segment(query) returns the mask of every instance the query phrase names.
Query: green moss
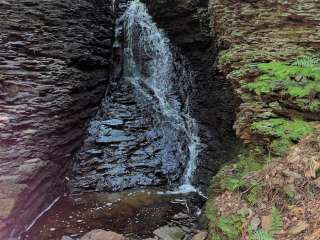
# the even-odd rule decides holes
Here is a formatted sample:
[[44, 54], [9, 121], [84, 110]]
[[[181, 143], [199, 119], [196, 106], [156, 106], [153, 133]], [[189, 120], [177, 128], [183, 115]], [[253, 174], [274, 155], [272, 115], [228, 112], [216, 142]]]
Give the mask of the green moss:
[[216, 234], [214, 234], [211, 239], [212, 240], [221, 240], [220, 236]]
[[212, 224], [216, 221], [216, 213], [217, 213], [213, 198], [211, 195], [212, 198], [206, 202], [205, 208], [205, 212], [206, 216], [209, 221], [209, 223], [213, 223]]
[[289, 139], [285, 138], [280, 138], [282, 139], [276, 139], [271, 142], [270, 148], [272, 152], [276, 155], [281, 156], [285, 155], [288, 151], [289, 149], [293, 144]]
[[258, 156], [252, 151], [246, 151], [248, 152], [243, 152], [243, 153], [239, 155], [239, 161], [237, 164], [237, 170], [245, 174], [252, 172], [261, 170], [263, 167], [265, 161], [262, 159], [261, 161], [262, 156]]
[[316, 99], [317, 100], [312, 100], [309, 105], [308, 107], [311, 112], [319, 112], [320, 110], [320, 100]]
[[[248, 184], [248, 183], [244, 178], [248, 173], [258, 171], [262, 169], [264, 164], [264, 159], [258, 160], [258, 157], [251, 151], [246, 151], [239, 155], [239, 161], [235, 164], [228, 164], [214, 177], [213, 182], [214, 185], [218, 185], [221, 190], [235, 191], [241, 188], [245, 188]], [[232, 169], [233, 174], [229, 175], [225, 174], [226, 169]]]
[[314, 128], [311, 124], [305, 121], [301, 120], [289, 120], [282, 118], [272, 118], [274, 119], [263, 120], [255, 122], [251, 125], [251, 130], [255, 133], [268, 136], [274, 138], [270, 145], [270, 148], [274, 154], [278, 155], [282, 155], [286, 153], [292, 144], [298, 141], [305, 136], [313, 132]]
[[[247, 174], [253, 172], [261, 170], [266, 160], [264, 157], [258, 156], [252, 151], [243, 151], [239, 156], [239, 161], [234, 164], [229, 164], [225, 165], [213, 179], [212, 182], [213, 187], [215, 186], [222, 190], [235, 191], [247, 187], [248, 183], [244, 178]], [[230, 172], [230, 169], [232, 169], [232, 173], [231, 175], [225, 172]]]
[[[254, 92], [258, 95], [276, 92], [282, 96], [287, 96], [295, 99], [304, 98], [308, 99], [317, 97], [315, 96], [320, 93], [320, 67], [319, 60], [316, 58], [305, 56], [292, 63], [275, 61], [266, 63], [257, 64], [258, 69], [263, 73], [253, 82], [245, 84], [245, 87]], [[317, 102], [312, 102], [313, 99], [309, 103], [309, 107], [311, 111], [319, 110], [319, 104]]]

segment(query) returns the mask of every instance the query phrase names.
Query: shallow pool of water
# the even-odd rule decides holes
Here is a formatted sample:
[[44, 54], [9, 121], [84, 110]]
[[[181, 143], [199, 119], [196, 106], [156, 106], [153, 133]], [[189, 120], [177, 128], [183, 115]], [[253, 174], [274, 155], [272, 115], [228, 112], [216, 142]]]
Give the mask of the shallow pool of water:
[[51, 209], [42, 216], [38, 220], [29, 231], [22, 236], [22, 240], [59, 240], [65, 235], [73, 237], [79, 237], [94, 229], [101, 229], [114, 231], [125, 235], [131, 237], [140, 239], [152, 236], [152, 232], [159, 227], [168, 224], [173, 218], [175, 214], [183, 212], [191, 215], [196, 211], [195, 206], [198, 198], [194, 194], [182, 195], [161, 193], [156, 190], [140, 190], [136, 191], [127, 191], [119, 193], [90, 193], [78, 195], [74, 195], [62, 197]]

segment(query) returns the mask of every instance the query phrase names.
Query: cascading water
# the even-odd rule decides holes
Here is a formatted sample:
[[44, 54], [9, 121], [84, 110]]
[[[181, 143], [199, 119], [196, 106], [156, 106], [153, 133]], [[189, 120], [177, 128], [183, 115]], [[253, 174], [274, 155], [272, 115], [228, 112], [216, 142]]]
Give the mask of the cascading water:
[[164, 164], [170, 164], [170, 158], [180, 158], [185, 169], [179, 188], [179, 192], [183, 192], [196, 191], [192, 184], [192, 176], [195, 169], [200, 143], [196, 121], [191, 117], [190, 110], [190, 100], [189, 95], [193, 78], [193, 74], [184, 58], [175, 54], [170, 44], [169, 40], [161, 30], [156, 26], [143, 3], [138, 0], [133, 0], [122, 18], [125, 26], [125, 34], [127, 45], [125, 49], [124, 64], [124, 75], [125, 79], [132, 83], [134, 87], [136, 96], [139, 101], [147, 104], [155, 100], [153, 107], [157, 115], [155, 124], [161, 133], [164, 147], [170, 149], [174, 146], [177, 152], [173, 155], [171, 151], [165, 151], [163, 158]]

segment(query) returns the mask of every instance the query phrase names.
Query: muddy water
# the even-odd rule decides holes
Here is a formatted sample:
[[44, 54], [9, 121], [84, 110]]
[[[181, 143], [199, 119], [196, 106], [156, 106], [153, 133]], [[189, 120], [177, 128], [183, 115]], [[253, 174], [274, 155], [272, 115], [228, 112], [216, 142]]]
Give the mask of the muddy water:
[[120, 193], [89, 193], [81, 195], [66, 196], [62, 198], [46, 213], [41, 217], [29, 231], [22, 236], [22, 240], [59, 240], [65, 235], [77, 238], [89, 231], [95, 229], [101, 229], [115, 231], [124, 234], [128, 237], [140, 239], [146, 238], [152, 236], [152, 232], [159, 227], [172, 223], [174, 215], [182, 212], [190, 214], [190, 219], [186, 220], [192, 222], [191, 217], [197, 209], [193, 205], [199, 199], [194, 195], [181, 195], [165, 194], [161, 193], [156, 190], [140, 190], [138, 191], [127, 191]]

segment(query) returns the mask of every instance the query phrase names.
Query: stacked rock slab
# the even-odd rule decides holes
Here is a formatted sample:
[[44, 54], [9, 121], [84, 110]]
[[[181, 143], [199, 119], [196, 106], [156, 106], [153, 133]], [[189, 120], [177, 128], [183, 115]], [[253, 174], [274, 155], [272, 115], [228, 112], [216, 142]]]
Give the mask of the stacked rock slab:
[[6, 239], [10, 236], [15, 236], [24, 229], [26, 225], [31, 223], [33, 218], [61, 193], [65, 174], [72, 159], [72, 154], [80, 144], [86, 120], [95, 113], [106, 88], [112, 63], [112, 56], [111, 49], [113, 33], [113, 16], [111, 0], [80, 1], [76, 0], [0, 0], [0, 7], [0, 154], [0, 239]]
[[[154, 127], [155, 115], [152, 105], [157, 105], [157, 102], [153, 101], [146, 103], [141, 103], [137, 99], [133, 85], [124, 78], [119, 81], [112, 81], [110, 85], [110, 91], [111, 95], [107, 95], [95, 118], [90, 122], [87, 136], [82, 147], [77, 155], [77, 162], [75, 166], [74, 177], [70, 184], [74, 192], [93, 191], [117, 191], [140, 186], [153, 186], [165, 184], [167, 179], [174, 181], [178, 179], [181, 173], [179, 170], [179, 162], [175, 159], [171, 159], [171, 163], [164, 163], [162, 158], [165, 147], [161, 141], [161, 131]], [[174, 145], [171, 150], [174, 151]]]

